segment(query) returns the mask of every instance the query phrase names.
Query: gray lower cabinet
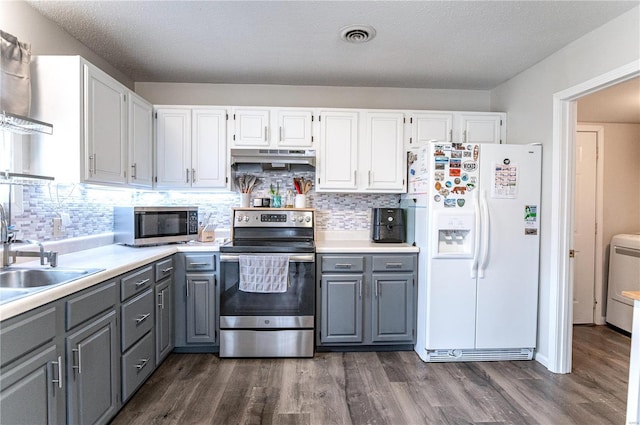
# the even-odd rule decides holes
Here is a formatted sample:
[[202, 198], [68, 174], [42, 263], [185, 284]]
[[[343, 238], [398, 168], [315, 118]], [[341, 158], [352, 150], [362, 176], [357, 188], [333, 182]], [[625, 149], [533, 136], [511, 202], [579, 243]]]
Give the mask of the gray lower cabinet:
[[66, 420], [65, 405], [66, 401], [63, 345], [56, 339], [56, 329], [62, 317], [60, 303], [56, 303], [13, 318], [3, 322], [0, 329], [0, 424], [28, 423], [33, 424], [64, 424]]
[[113, 309], [102, 316], [81, 327], [66, 337], [68, 393], [68, 424], [87, 424], [106, 423], [119, 409], [118, 391], [119, 383], [119, 356], [118, 333], [116, 321], [117, 312]]
[[319, 281], [318, 293], [319, 329], [316, 342], [318, 346], [363, 345], [404, 345], [413, 344], [415, 339], [416, 303], [416, 273], [417, 255], [411, 254], [367, 255], [321, 254], [317, 262]]
[[174, 309], [175, 319], [175, 346], [177, 351], [188, 352], [216, 351], [218, 340], [218, 327], [219, 289], [217, 283], [219, 277], [217, 252], [195, 253], [177, 253], [175, 260], [176, 265], [174, 278], [175, 290]]
[[173, 350], [174, 344], [174, 306], [173, 296], [174, 286], [172, 278], [167, 278], [156, 285], [155, 289], [156, 311], [156, 329], [155, 333], [156, 339], [156, 365], [159, 365], [169, 353]]

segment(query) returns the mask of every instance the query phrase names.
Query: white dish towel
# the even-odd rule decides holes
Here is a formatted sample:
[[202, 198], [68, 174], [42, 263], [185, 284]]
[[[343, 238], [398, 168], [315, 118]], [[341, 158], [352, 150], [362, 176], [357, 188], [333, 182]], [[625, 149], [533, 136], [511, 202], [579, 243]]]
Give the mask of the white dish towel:
[[289, 272], [289, 256], [285, 255], [239, 255], [239, 290], [246, 292], [267, 293], [282, 293], [287, 291]]

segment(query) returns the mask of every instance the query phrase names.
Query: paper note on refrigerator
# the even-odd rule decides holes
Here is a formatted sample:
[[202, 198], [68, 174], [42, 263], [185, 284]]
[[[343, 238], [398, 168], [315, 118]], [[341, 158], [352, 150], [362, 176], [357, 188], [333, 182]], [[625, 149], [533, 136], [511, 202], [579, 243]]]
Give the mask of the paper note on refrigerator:
[[516, 164], [494, 164], [492, 168], [493, 175], [491, 191], [491, 197], [496, 198], [516, 198], [518, 185], [518, 168]]

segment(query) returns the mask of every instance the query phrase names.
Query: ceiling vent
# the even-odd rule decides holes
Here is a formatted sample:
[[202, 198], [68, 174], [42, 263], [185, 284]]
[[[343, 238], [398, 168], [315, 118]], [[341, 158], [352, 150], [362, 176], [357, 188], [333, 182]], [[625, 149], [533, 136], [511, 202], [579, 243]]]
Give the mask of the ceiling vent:
[[340, 33], [342, 39], [348, 42], [353, 43], [362, 43], [367, 42], [374, 38], [376, 34], [376, 32], [374, 28], [368, 25], [353, 25], [342, 28]]

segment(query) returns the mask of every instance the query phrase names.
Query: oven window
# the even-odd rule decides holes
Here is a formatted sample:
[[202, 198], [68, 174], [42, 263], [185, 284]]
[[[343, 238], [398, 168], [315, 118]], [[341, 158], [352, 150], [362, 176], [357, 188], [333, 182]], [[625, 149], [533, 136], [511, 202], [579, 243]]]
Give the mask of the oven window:
[[153, 238], [165, 236], [177, 236], [187, 234], [187, 226], [188, 220], [186, 211], [178, 212], [145, 212], [136, 215], [136, 234], [137, 238]]
[[220, 308], [222, 316], [314, 316], [315, 304], [315, 262], [290, 262], [289, 269], [289, 285], [287, 292], [270, 294], [239, 291], [239, 262], [221, 262], [221, 289]]

